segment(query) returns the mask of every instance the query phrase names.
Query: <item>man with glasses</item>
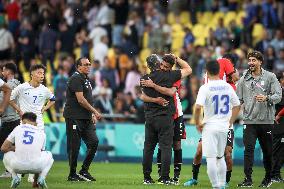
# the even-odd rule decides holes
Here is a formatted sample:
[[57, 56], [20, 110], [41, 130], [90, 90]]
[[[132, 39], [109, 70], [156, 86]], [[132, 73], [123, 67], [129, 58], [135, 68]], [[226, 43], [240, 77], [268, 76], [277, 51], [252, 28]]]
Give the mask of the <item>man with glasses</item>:
[[264, 70], [261, 66], [264, 60], [263, 55], [257, 51], [253, 51], [248, 53], [247, 57], [248, 61], [249, 69], [245, 71], [238, 84], [237, 89], [237, 93], [240, 100], [243, 105], [243, 117], [244, 121], [243, 140], [245, 148], [244, 153], [244, 168], [245, 178], [243, 182], [237, 185], [240, 187], [253, 187], [252, 174], [253, 170], [252, 170], [254, 159], [254, 151], [257, 138], [258, 139], [263, 152], [263, 162], [265, 170], [265, 176], [260, 186], [258, 187], [268, 187], [272, 184], [271, 180], [272, 162], [272, 131], [274, 122], [275, 110], [275, 104], [280, 102], [282, 95], [282, 89], [274, 73]]
[[[88, 170], [97, 150], [98, 144], [98, 138], [96, 134], [96, 127], [95, 129], [96, 120], [101, 118], [100, 113], [92, 106], [93, 102], [92, 95], [92, 89], [90, 81], [88, 77], [91, 67], [90, 61], [86, 58], [79, 58], [75, 64], [77, 70], [69, 79], [67, 84], [66, 99], [66, 104], [64, 110], [63, 117], [64, 115], [66, 123], [67, 145], [67, 149], [69, 161], [70, 171], [68, 178], [68, 181], [93, 181], [97, 180], [88, 172]], [[79, 154], [80, 144], [81, 139], [84, 141], [87, 147], [87, 154], [81, 169], [77, 175], [76, 171], [78, 154]]]

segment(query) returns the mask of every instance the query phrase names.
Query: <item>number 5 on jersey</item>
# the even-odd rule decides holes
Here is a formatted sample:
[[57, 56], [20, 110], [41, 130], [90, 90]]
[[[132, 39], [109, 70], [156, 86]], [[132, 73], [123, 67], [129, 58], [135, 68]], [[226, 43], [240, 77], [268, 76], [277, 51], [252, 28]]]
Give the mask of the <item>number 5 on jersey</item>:
[[23, 143], [26, 144], [32, 144], [34, 139], [34, 138], [33, 134], [36, 132], [28, 131], [24, 131], [24, 136]]

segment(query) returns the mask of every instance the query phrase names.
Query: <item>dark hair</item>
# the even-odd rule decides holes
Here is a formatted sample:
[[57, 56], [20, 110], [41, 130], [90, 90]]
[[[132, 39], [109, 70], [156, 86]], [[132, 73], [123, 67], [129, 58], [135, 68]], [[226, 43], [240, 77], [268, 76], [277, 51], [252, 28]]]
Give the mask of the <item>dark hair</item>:
[[212, 60], [206, 63], [206, 68], [207, 72], [211, 75], [218, 75], [219, 73], [220, 67], [219, 63], [215, 60]]
[[253, 57], [262, 62], [264, 61], [264, 58], [262, 53], [258, 51], [252, 51], [247, 54], [247, 58]]
[[34, 64], [36, 65], [32, 65], [29, 70], [29, 71], [31, 75], [31, 71], [32, 72], [39, 69], [43, 69], [45, 73], [46, 69], [46, 67], [44, 65], [40, 64]]
[[29, 112], [27, 112], [22, 115], [22, 120], [26, 119], [27, 120], [31, 121], [32, 122], [36, 122], [37, 116], [35, 113]]
[[83, 65], [82, 64], [82, 60], [84, 59], [88, 59], [85, 57], [81, 57], [77, 59], [75, 63], [76, 70], [79, 66]]
[[222, 58], [226, 58], [226, 59], [230, 60], [231, 63], [235, 66], [238, 60], [238, 56], [235, 54], [229, 53], [227, 53], [223, 55]]
[[7, 69], [11, 71], [12, 72], [14, 73], [12, 74], [16, 74], [17, 72], [17, 67], [15, 63], [13, 62], [7, 62], [3, 67], [4, 69], [4, 66], [6, 70]]
[[147, 66], [150, 70], [152, 72], [158, 69], [161, 61], [160, 62], [160, 57], [159, 59], [158, 55], [154, 54], [152, 54], [146, 58]]
[[165, 55], [165, 57], [164, 55], [162, 59], [166, 62], [172, 65], [173, 66], [176, 62], [176, 60], [174, 56], [172, 55]]

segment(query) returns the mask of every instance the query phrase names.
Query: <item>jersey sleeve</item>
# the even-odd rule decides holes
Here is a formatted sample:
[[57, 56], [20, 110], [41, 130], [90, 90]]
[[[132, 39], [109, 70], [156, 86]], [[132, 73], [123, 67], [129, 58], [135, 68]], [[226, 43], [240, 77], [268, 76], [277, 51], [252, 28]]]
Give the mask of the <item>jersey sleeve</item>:
[[228, 61], [225, 63], [225, 72], [227, 76], [231, 75], [235, 70], [232, 63]]
[[206, 94], [204, 85], [202, 86], [201, 86], [198, 92], [197, 99], [196, 100], [196, 104], [203, 106], [205, 105], [206, 99]]
[[282, 108], [280, 112], [278, 113], [278, 117], [279, 116], [283, 117], [284, 115], [284, 108]]
[[21, 86], [23, 85], [19, 85], [13, 89], [10, 97], [10, 100], [14, 100], [18, 98], [16, 97], [20, 96], [18, 95], [22, 93], [21, 92], [22, 87]]
[[17, 127], [8, 135], [7, 140], [14, 144], [15, 144], [15, 134], [17, 130]]
[[83, 84], [81, 79], [77, 77], [75, 77], [70, 81], [69, 85], [70, 89], [74, 92], [83, 92]]
[[169, 77], [172, 83], [174, 83], [181, 79], [181, 70], [173, 70], [172, 72], [171, 70]]
[[239, 99], [241, 103], [245, 102], [243, 100], [243, 89], [244, 81], [243, 77], [238, 81], [237, 85], [237, 89], [236, 92]]
[[54, 94], [50, 91], [51, 90], [46, 87], [46, 99], [49, 99], [51, 101], [55, 101], [55, 99], [56, 99]]
[[1, 78], [0, 81], [0, 87], [2, 87], [5, 83]]

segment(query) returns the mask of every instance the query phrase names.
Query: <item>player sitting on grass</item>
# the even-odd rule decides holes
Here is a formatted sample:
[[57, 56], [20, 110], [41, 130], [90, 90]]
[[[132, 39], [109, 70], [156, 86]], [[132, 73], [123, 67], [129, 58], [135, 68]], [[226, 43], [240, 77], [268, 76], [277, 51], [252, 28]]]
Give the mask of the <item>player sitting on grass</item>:
[[5, 167], [12, 175], [12, 180], [11, 187], [16, 188], [20, 183], [21, 179], [16, 174], [25, 174], [29, 173], [36, 174], [40, 174], [37, 180], [37, 184], [42, 188], [47, 187], [45, 179], [54, 161], [51, 152], [47, 151], [44, 151], [45, 145], [46, 135], [41, 129], [37, 127], [36, 121], [37, 117], [34, 113], [29, 112], [22, 114], [22, 124], [15, 128], [4, 142], [0, 150], [4, 153], [3, 162]]

